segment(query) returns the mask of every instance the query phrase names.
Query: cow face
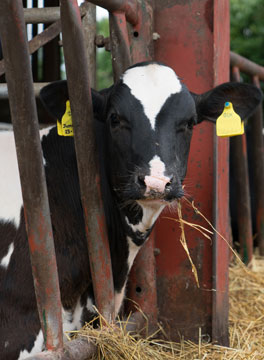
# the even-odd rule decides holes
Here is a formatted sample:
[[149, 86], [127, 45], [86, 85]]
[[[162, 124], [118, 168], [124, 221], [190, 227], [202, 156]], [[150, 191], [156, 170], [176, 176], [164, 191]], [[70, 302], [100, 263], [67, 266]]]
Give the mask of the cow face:
[[[186, 173], [187, 163], [193, 126], [204, 120], [215, 122], [223, 110], [225, 101], [232, 102], [235, 110], [243, 119], [251, 114], [261, 99], [261, 93], [257, 88], [248, 84], [230, 83], [223, 84], [204, 94], [200, 95], [191, 94], [172, 69], [162, 64], [154, 62], [147, 62], [138, 64], [128, 69], [117, 83], [110, 88], [98, 93], [93, 91], [93, 102], [95, 119], [103, 124], [105, 136], [105, 148], [104, 155], [109, 181], [117, 196], [121, 201], [134, 200], [149, 200], [162, 203], [183, 197], [182, 183]], [[41, 92], [42, 99], [51, 112], [57, 112], [57, 119], [65, 112], [65, 100], [54, 103], [58, 97], [68, 97], [65, 83], [59, 83], [65, 88], [54, 97], [54, 90], [57, 85], [50, 85]]]

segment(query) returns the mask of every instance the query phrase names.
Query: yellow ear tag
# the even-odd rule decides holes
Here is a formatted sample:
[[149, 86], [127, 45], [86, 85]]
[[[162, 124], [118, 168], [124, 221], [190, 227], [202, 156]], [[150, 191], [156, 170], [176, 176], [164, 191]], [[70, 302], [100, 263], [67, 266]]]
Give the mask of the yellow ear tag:
[[216, 130], [217, 136], [224, 137], [228, 137], [245, 134], [244, 133], [244, 123], [241, 119], [239, 115], [234, 111], [233, 106], [231, 102], [226, 102], [225, 105], [223, 113], [217, 118], [216, 125]]
[[61, 120], [61, 124], [57, 119], [57, 129], [58, 135], [63, 136], [73, 136], [73, 129], [71, 113], [70, 102], [68, 99], [66, 102], [66, 110]]

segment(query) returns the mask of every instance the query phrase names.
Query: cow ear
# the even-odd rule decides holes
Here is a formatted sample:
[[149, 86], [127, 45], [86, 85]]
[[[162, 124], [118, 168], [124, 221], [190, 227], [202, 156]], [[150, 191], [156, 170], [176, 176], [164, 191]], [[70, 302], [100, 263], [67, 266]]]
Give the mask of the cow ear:
[[66, 101], [69, 99], [67, 83], [66, 79], [61, 81], [53, 82], [46, 86], [41, 89], [40, 94], [40, 98], [44, 106], [51, 116], [55, 118], [60, 120], [64, 114], [66, 110]]
[[197, 114], [197, 122], [199, 123], [205, 120], [210, 121], [215, 123], [217, 118], [220, 116], [224, 109], [225, 102], [231, 102], [236, 113], [240, 115], [241, 119], [243, 120], [251, 115], [262, 100], [262, 92], [255, 86], [250, 84], [246, 84], [234, 82], [230, 82], [228, 83], [224, 83], [209, 91], [200, 95], [192, 94], [195, 101]]
[[[69, 100], [67, 81], [63, 80], [64, 81], [59, 81], [51, 83], [40, 90], [40, 98], [44, 106], [50, 114], [52, 116], [56, 119], [60, 120], [64, 114], [66, 110], [66, 101]], [[94, 91], [96, 90], [91, 89], [92, 100], [93, 104], [93, 110], [96, 117], [100, 119], [105, 107], [106, 103], [106, 93], [107, 95], [106, 89], [100, 92]]]

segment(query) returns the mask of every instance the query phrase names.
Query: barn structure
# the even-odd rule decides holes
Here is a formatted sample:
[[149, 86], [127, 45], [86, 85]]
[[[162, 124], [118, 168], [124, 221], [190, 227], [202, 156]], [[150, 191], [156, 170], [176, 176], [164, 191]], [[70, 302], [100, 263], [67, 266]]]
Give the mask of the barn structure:
[[[47, 349], [55, 350], [62, 347], [62, 334], [59, 310], [58, 280], [56, 274], [56, 265], [44, 176], [41, 166], [28, 166], [27, 157], [31, 156], [31, 163], [40, 164], [41, 154], [39, 145], [34, 141], [23, 142], [29, 130], [33, 140], [37, 135], [38, 127], [35, 97], [44, 83], [60, 78], [60, 44], [63, 48], [71, 101], [79, 112], [73, 115], [83, 203], [86, 214], [87, 234], [97, 306], [106, 317], [110, 314], [113, 303], [112, 283], [105, 274], [110, 274], [109, 253], [103, 223], [103, 213], [97, 188], [96, 165], [94, 159], [94, 143], [84, 140], [93, 134], [91, 121], [83, 122], [79, 120], [89, 116], [91, 107], [89, 85], [95, 86], [95, 46], [111, 47], [114, 80], [130, 65], [140, 61], [155, 59], [172, 67], [192, 92], [201, 93], [230, 79], [229, 22], [229, 0], [96, 0], [83, 2], [79, 7], [76, 0], [44, 1], [45, 8], [38, 8], [38, 2], [33, 0], [33, 9], [22, 8], [21, 0], [7, 0], [0, 3], [0, 33], [5, 60], [0, 60], [0, 75], [7, 74], [9, 98], [21, 172], [33, 273], [36, 278], [36, 292], [40, 315], [44, 310], [58, 321], [51, 324], [42, 322], [46, 337]], [[210, 123], [202, 123], [194, 131], [186, 181], [186, 191], [194, 201], [196, 206], [221, 234], [215, 233], [211, 242], [193, 229], [186, 227], [185, 231], [191, 256], [198, 272], [200, 287], [196, 284], [189, 261], [179, 241], [180, 229], [177, 223], [177, 214], [166, 212], [161, 215], [151, 239], [138, 255], [131, 273], [128, 292], [128, 297], [134, 300], [148, 317], [151, 329], [159, 320], [172, 340], [177, 340], [180, 334], [186, 339], [197, 340], [200, 332], [205, 339], [228, 346], [228, 268], [230, 256], [229, 248], [223, 237], [231, 244], [229, 212], [229, 139], [217, 138], [214, 126]], [[95, 5], [103, 7], [109, 11], [110, 29], [110, 40], [96, 35]], [[239, 81], [238, 68], [249, 68], [256, 84], [264, 78], [262, 68], [253, 69], [234, 54], [231, 58], [234, 74]], [[207, 227], [207, 222], [186, 203], [183, 207], [183, 215], [186, 220]], [[31, 24], [43, 23], [48, 25], [41, 34], [37, 34], [36, 26], [32, 28], [34, 37], [27, 47], [25, 27], [25, 22]], [[31, 64], [28, 57], [49, 42], [49, 47], [44, 48], [42, 80], [38, 76], [38, 60], [33, 55]], [[263, 199], [261, 194], [259, 208], [259, 228], [263, 228]], [[247, 226], [249, 233], [243, 243], [249, 242], [248, 255], [252, 254], [252, 234]], [[88, 345], [83, 342], [83, 359], [90, 350]], [[255, 132], [262, 150], [263, 143], [258, 128]], [[1, 97], [5, 97], [6, 85], [1, 83]], [[53, 298], [46, 296], [46, 288], [52, 288]], [[42, 201], [38, 203], [34, 193], [42, 193]], [[142, 319], [132, 306], [136, 318], [140, 325]], [[236, 146], [242, 148], [244, 140], [240, 137]], [[88, 173], [85, 155], [90, 153]], [[24, 98], [17, 102], [19, 92], [24, 92]], [[32, 83], [31, 68], [36, 82]], [[264, 171], [262, 166], [259, 171], [263, 176]], [[62, 31], [62, 43], [58, 37]], [[127, 304], [127, 310], [131, 310], [131, 304]], [[76, 89], [76, 80], [80, 86]], [[50, 261], [39, 261], [46, 258]]]

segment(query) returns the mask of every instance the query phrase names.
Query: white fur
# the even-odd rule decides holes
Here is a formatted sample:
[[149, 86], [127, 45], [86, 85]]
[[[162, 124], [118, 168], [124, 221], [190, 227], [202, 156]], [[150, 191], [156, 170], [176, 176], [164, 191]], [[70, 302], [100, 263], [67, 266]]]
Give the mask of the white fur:
[[7, 253], [2, 259], [0, 263], [0, 266], [4, 267], [6, 270], [10, 262], [10, 260], [14, 250], [14, 244], [13, 242], [9, 245]]
[[74, 311], [70, 311], [66, 310], [63, 308], [62, 310], [63, 332], [77, 330], [75, 329], [80, 329], [82, 326], [81, 319], [83, 308], [80, 303], [80, 299], [79, 299], [75, 307]]
[[123, 287], [120, 292], [115, 292], [114, 298], [115, 302], [115, 316], [114, 314], [115, 318], [117, 316], [119, 312], [124, 299], [126, 287], [126, 281]]
[[[13, 221], [16, 227], [20, 226], [19, 225], [20, 219], [20, 214], [21, 208], [23, 204], [20, 181], [17, 160], [14, 138], [14, 135], [12, 131], [1, 131], [0, 134], [0, 195], [1, 202], [0, 211], [0, 219], [7, 221]], [[49, 133], [51, 127], [40, 130], [40, 138]], [[43, 157], [43, 162], [45, 166], [45, 161]]]
[[130, 237], [127, 237], [128, 246], [129, 248], [128, 264], [129, 272], [134, 262], [134, 260], [138, 252], [141, 247], [136, 245], [132, 240]]
[[166, 101], [172, 94], [178, 93], [182, 90], [182, 86], [177, 76], [172, 69], [166, 66], [155, 64], [150, 64], [148, 65], [135, 67], [126, 71], [123, 76], [123, 82], [130, 88], [132, 95], [136, 97], [142, 104], [144, 111], [150, 122], [152, 129], [155, 129], [156, 118], [162, 107]]
[[145, 195], [146, 195], [152, 190], [162, 193], [164, 192], [166, 184], [170, 182], [170, 178], [164, 175], [165, 171], [165, 166], [164, 162], [162, 162], [159, 156], [155, 155], [151, 161], [149, 162], [150, 170], [150, 174], [149, 176], [145, 176], [146, 191]]
[[28, 357], [42, 351], [42, 350], [44, 343], [43, 334], [41, 329], [38, 334], [34, 343], [34, 345], [30, 352], [29, 352], [26, 350], [21, 351], [19, 355], [18, 360], [26, 359]]
[[143, 233], [150, 229], [155, 222], [162, 211], [166, 205], [164, 202], [164, 204], [159, 201], [143, 200], [137, 200], [137, 203], [141, 206], [143, 213], [142, 220], [137, 224], [136, 225], [130, 224], [127, 218], [126, 219], [127, 222], [134, 232], [139, 231]]

